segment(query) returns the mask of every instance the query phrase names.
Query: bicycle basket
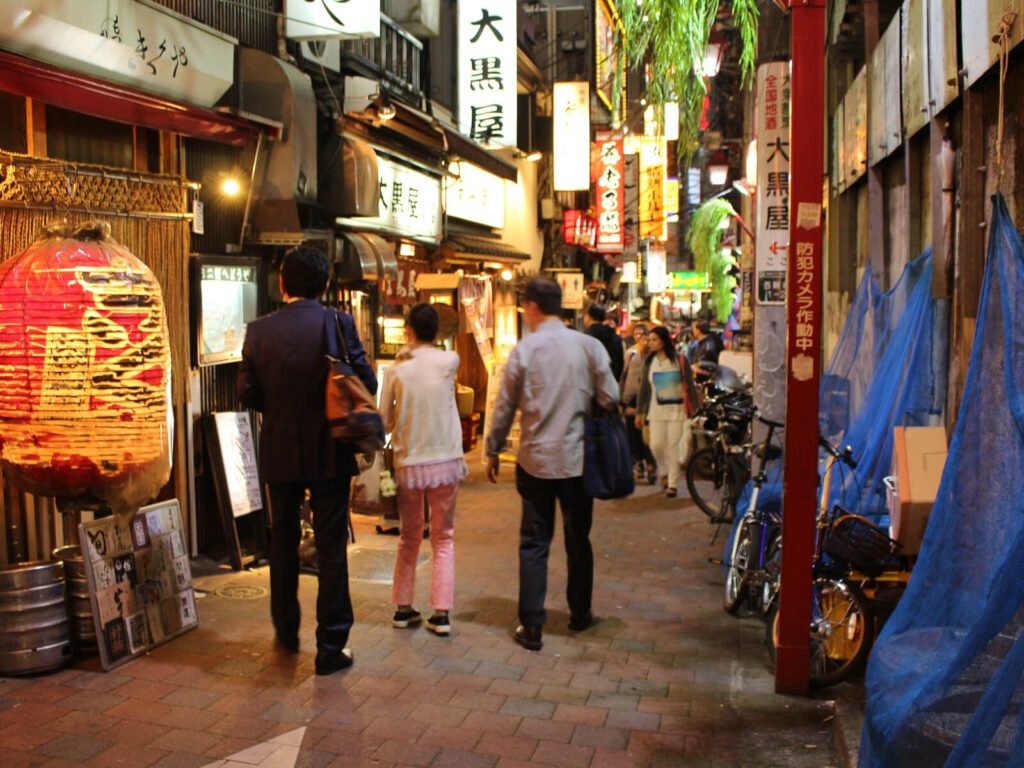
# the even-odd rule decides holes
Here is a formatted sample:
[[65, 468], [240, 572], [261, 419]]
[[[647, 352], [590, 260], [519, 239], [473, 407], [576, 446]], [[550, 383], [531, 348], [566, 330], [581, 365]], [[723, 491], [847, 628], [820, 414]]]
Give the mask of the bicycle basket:
[[844, 514], [834, 521], [824, 538], [823, 549], [830, 557], [870, 576], [878, 576], [884, 569], [884, 562], [895, 550], [898, 545], [873, 523], [862, 516], [851, 514]]

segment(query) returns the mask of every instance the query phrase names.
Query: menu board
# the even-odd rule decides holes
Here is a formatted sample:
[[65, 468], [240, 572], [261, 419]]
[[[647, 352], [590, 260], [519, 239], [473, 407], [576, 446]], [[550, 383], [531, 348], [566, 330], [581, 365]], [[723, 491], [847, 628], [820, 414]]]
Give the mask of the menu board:
[[188, 552], [183, 531], [178, 501], [174, 499], [143, 507], [131, 518], [127, 527], [122, 528], [113, 516], [80, 523], [79, 538], [84, 555], [89, 592], [101, 662], [104, 669], [109, 670], [198, 625]]
[[218, 412], [213, 414], [227, 495], [233, 517], [240, 517], [263, 508], [255, 446], [249, 414], [244, 412]]
[[198, 266], [198, 311], [199, 329], [198, 361], [201, 366], [240, 360], [247, 322], [255, 319], [257, 312], [257, 270], [255, 260], [226, 258], [218, 260], [213, 257], [201, 257]]

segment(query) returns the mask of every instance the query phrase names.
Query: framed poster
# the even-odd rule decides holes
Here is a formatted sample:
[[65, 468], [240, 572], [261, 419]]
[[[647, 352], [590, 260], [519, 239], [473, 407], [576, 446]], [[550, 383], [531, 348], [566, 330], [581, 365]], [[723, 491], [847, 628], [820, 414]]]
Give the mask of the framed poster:
[[198, 621], [189, 560], [178, 501], [174, 499], [141, 507], [131, 518], [127, 527], [122, 528], [113, 516], [81, 523], [79, 527], [79, 540], [84, 559], [98, 647], [103, 668], [109, 670], [197, 626]]

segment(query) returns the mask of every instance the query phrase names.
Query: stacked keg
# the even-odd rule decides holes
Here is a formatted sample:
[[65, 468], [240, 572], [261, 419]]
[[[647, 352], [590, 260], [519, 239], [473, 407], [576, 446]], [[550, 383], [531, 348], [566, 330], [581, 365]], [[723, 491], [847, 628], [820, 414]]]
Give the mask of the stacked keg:
[[53, 560], [62, 562], [64, 567], [68, 614], [70, 621], [70, 637], [77, 650], [90, 650], [96, 647], [97, 642], [86, 572], [86, 565], [79, 545], [67, 545], [54, 550], [52, 554]]
[[0, 567], [0, 674], [26, 674], [46, 671], [62, 666], [72, 655], [65, 590], [64, 565], [60, 562], [46, 562], [38, 561]]

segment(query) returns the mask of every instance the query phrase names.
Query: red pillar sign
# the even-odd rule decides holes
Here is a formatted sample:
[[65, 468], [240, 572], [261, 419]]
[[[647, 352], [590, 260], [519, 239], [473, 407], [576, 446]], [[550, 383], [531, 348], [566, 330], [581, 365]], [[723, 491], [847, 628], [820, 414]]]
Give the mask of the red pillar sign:
[[783, 557], [781, 579], [779, 630], [775, 686], [778, 693], [803, 694], [809, 689], [811, 583], [817, 489], [818, 433], [818, 394], [821, 358], [823, 244], [822, 231], [822, 196], [825, 104], [824, 61], [826, 0], [790, 0], [792, 39], [792, 91], [790, 205], [790, 242], [787, 269], [787, 426], [785, 439]]

